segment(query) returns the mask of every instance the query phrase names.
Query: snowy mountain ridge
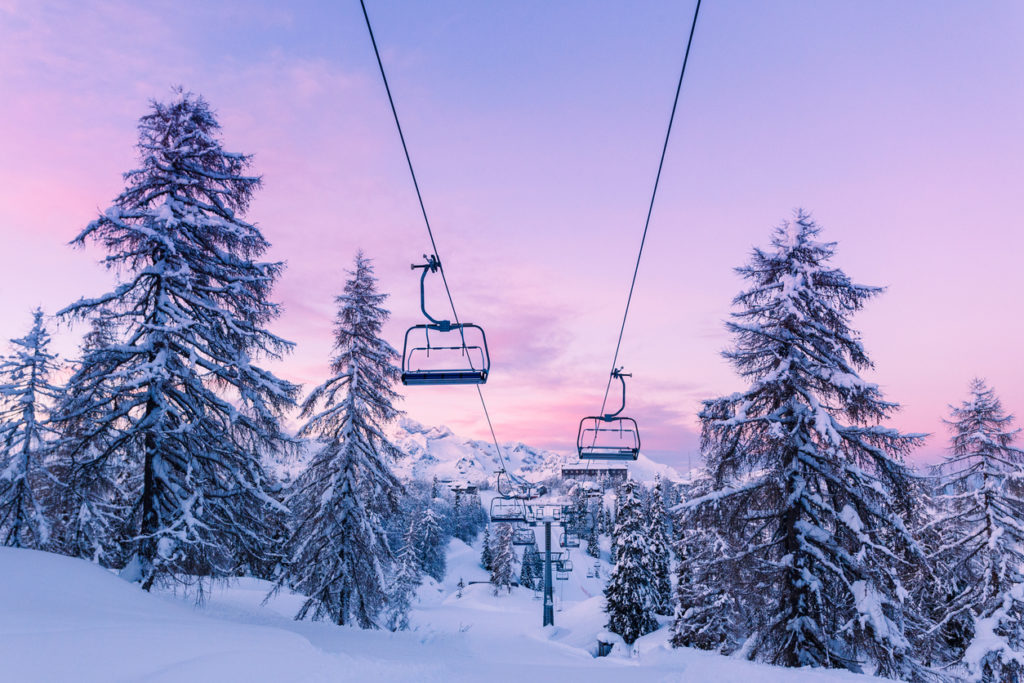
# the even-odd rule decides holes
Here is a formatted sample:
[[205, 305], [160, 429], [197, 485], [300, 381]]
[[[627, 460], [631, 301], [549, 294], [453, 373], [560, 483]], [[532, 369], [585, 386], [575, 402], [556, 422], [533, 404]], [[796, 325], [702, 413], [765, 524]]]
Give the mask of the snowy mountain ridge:
[[[435, 476], [442, 480], [478, 482], [493, 480], [494, 474], [502, 467], [492, 442], [458, 436], [447, 426], [427, 426], [409, 418], [401, 418], [389, 429], [389, 437], [407, 456], [394, 465], [395, 473], [404, 479], [429, 480]], [[529, 480], [536, 481], [561, 476], [561, 467], [581, 464], [574, 453], [563, 453], [534, 447], [521, 442], [501, 443], [502, 453], [513, 472]], [[683, 478], [674, 468], [653, 461], [642, 453], [636, 462], [630, 463], [628, 467], [631, 477], [643, 481], [652, 481], [657, 474], [674, 482]], [[593, 462], [592, 468], [608, 467], [607, 463]]]

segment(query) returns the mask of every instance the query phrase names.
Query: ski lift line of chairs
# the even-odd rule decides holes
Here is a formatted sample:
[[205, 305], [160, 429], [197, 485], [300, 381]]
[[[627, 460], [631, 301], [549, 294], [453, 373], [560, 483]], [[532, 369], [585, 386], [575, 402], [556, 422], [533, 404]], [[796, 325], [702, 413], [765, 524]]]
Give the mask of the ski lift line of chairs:
[[[425, 306], [425, 280], [428, 273], [439, 272], [441, 264], [436, 255], [425, 256], [426, 264], [412, 264], [411, 269], [423, 269], [420, 282], [421, 310], [429, 323], [415, 325], [407, 330], [403, 344], [401, 382], [408, 386], [433, 385], [477, 385], [486, 383], [490, 368], [490, 358], [484, 331], [480, 326], [470, 323], [453, 323], [448, 320], [437, 320], [428, 313]], [[431, 338], [432, 332], [437, 339], [433, 344]]]
[[578, 457], [582, 460], [608, 460], [612, 461], [637, 460], [640, 449], [640, 438], [638, 425], [632, 417], [620, 416], [625, 407], [625, 378], [632, 375], [621, 372], [622, 368], [612, 370], [612, 378], [620, 379], [622, 390], [622, 403], [617, 411], [599, 416], [590, 416], [582, 419], [579, 426], [577, 441]]

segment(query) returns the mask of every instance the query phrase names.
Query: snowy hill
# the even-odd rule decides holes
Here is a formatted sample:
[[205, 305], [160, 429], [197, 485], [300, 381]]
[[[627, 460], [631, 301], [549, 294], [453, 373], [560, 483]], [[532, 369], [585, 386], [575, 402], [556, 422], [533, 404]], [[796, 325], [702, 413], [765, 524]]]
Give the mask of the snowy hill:
[[[0, 547], [0, 680], [27, 683], [61, 681], [139, 681], [240, 683], [326, 681], [504, 682], [661, 680], [684, 681], [812, 683], [867, 680], [844, 672], [785, 670], [667, 646], [665, 628], [637, 641], [636, 654], [594, 658], [590, 651], [603, 622], [600, 596], [588, 597], [596, 588], [580, 566], [562, 591], [555, 627], [540, 628], [540, 604], [529, 590], [514, 589], [511, 595], [492, 596], [489, 584], [469, 584], [485, 577], [477, 562], [480, 550], [454, 540], [449, 550], [449, 574], [442, 586], [429, 580], [422, 588], [409, 633], [365, 632], [324, 623], [292, 621], [301, 598], [283, 593], [262, 606], [269, 584], [249, 578], [215, 586], [201, 608], [189, 597], [167, 593], [151, 595], [86, 561], [33, 551]], [[460, 599], [454, 586], [461, 576], [468, 584]]]
[[[392, 429], [390, 435], [396, 444], [409, 456], [396, 466], [397, 474], [407, 479], [428, 480], [435, 476], [443, 480], [479, 482], [492, 478], [501, 465], [491, 442], [464, 438], [454, 434], [447, 426], [429, 427], [404, 417]], [[566, 454], [532, 447], [519, 441], [502, 444], [503, 453], [513, 471], [529, 480], [537, 481], [560, 475], [562, 464], [579, 464], [574, 454]], [[637, 461], [629, 464], [631, 477], [644, 481], [652, 481], [656, 474], [674, 481], [682, 478], [674, 468], [654, 462], [642, 453]]]

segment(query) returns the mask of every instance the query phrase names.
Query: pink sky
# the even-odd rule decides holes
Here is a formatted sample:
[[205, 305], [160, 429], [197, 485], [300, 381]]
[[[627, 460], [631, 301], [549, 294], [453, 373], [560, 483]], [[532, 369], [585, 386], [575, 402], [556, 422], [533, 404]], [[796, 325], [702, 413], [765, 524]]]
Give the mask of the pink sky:
[[[976, 5], [956, 2], [750, 3], [737, 0], [704, 4], [621, 357], [632, 379], [629, 405], [651, 453], [683, 468], [694, 447], [699, 400], [744, 387], [718, 354], [730, 342], [722, 326], [741, 283], [732, 271], [796, 205], [808, 208], [840, 247], [836, 262], [858, 281], [890, 288], [855, 321], [878, 368], [869, 376], [905, 407], [896, 426], [936, 434], [915, 458], [934, 461], [947, 441], [940, 419], [976, 374], [989, 379], [1008, 409], [1024, 416], [1024, 304], [1024, 189], [1024, 4], [1011, 0]], [[299, 347], [276, 371], [308, 386], [324, 379], [335, 295], [359, 246], [374, 258], [394, 316], [385, 332], [396, 347], [406, 326], [418, 322], [417, 281], [407, 266], [430, 250], [357, 3], [48, 2], [0, 0], [0, 339], [23, 335], [36, 304], [52, 313], [79, 296], [104, 292], [111, 278], [95, 264], [98, 253], [74, 251], [65, 244], [117, 195], [134, 160], [135, 124], [151, 97], [166, 97], [175, 83], [203, 94], [219, 112], [228, 149], [252, 153], [265, 184], [250, 213], [289, 265], [276, 294], [287, 310], [274, 329]], [[692, 8], [687, 2], [516, 3], [368, 2], [460, 315], [487, 328], [494, 370], [485, 390], [499, 437], [561, 450], [571, 447], [579, 417], [597, 411], [607, 376]], [[486, 428], [472, 388], [410, 388], [403, 406], [413, 418], [482, 437]], [[59, 331], [61, 351], [73, 353], [75, 335]]]

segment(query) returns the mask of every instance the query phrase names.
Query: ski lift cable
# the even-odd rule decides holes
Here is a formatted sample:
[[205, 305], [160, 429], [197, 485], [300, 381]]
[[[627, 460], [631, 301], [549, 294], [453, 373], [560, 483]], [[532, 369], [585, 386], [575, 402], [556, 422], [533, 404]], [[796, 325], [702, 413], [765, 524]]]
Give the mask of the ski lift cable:
[[680, 73], [653, 188], [648, 210], [625, 308], [612, 362], [612, 370], [609, 376], [599, 415], [604, 415], [607, 401], [617, 365], [622, 341], [643, 252], [656, 198], [671, 133], [694, 35], [700, 8], [701, 0], [697, 0], [690, 29]]
[[[413, 183], [418, 201], [434, 255], [437, 261], [442, 280], [456, 324], [460, 322], [436, 243], [406, 141], [389, 84], [364, 0], [360, 0], [361, 7], [390, 106]], [[510, 479], [514, 481], [519, 480], [510, 470], [506, 464], [501, 451], [481, 388], [478, 384], [476, 387], [499, 461]], [[461, 340], [465, 348], [465, 338]]]

